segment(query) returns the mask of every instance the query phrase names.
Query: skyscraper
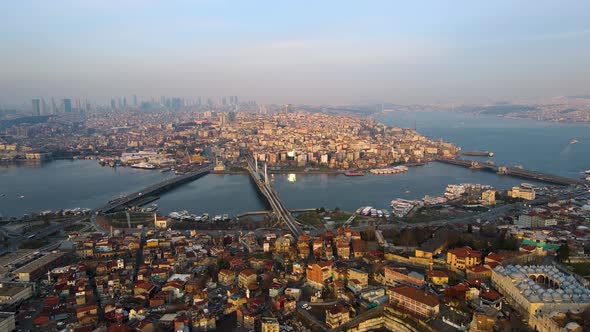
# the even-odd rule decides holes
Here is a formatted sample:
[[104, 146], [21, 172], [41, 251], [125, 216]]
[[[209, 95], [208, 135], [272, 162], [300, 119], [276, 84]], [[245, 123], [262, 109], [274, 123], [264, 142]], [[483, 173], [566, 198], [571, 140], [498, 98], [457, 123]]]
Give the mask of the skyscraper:
[[67, 113], [71, 113], [72, 112], [71, 99], [67, 98], [65, 100], [64, 98], [62, 102], [63, 104], [63, 112]]
[[52, 114], [56, 114], [57, 112], [57, 106], [54, 98], [52, 97], [51, 101], [52, 103]]
[[133, 106], [137, 106], [137, 97], [134, 93], [133, 98]]
[[110, 106], [111, 104], [111, 109], [114, 110], [116, 109], [116, 103], [115, 99], [111, 99]]
[[39, 116], [41, 115], [40, 100], [41, 99], [32, 99], [32, 114], [35, 116]]

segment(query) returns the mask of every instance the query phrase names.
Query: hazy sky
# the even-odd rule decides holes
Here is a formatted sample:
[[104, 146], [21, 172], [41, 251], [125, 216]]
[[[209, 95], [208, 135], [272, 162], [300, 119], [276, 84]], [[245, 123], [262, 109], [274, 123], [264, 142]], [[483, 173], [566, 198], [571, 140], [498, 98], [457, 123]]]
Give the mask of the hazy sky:
[[0, 104], [24, 102], [35, 96], [82, 97], [106, 102], [113, 96], [206, 96], [239, 95], [241, 100], [256, 100], [262, 103], [345, 103], [369, 100], [382, 100], [400, 103], [461, 102], [485, 102], [518, 98], [590, 93], [590, 1], [472, 1], [270, 1], [75, 0], [7, 0], [0, 3]]

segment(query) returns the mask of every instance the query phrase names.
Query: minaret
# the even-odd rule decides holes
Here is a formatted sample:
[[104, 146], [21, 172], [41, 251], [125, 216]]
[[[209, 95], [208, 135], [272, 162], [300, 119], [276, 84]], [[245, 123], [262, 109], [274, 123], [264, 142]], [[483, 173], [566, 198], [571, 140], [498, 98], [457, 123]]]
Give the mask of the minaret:
[[258, 174], [258, 160], [259, 159], [255, 158], [255, 162], [256, 174]]
[[267, 165], [265, 162], [264, 167], [264, 179], [265, 183], [268, 183], [267, 172]]

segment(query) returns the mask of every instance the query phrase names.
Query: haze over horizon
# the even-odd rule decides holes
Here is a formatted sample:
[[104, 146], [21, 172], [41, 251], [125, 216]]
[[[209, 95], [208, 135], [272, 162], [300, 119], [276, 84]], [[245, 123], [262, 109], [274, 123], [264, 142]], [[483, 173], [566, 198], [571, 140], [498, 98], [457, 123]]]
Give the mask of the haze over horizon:
[[402, 103], [486, 102], [590, 93], [590, 38], [589, 1], [495, 1], [490, 3], [467, 1], [448, 2], [432, 1], [420, 3], [384, 1], [358, 2], [348, 1], [298, 2], [288, 3], [269, 1], [97, 1], [59, 1], [6, 1], [1, 6], [4, 15], [0, 26], [0, 104], [30, 102], [30, 98], [42, 96], [86, 97], [93, 101], [106, 102], [112, 97], [135, 94], [143, 97], [164, 95], [185, 97], [239, 95], [241, 100], [255, 100], [262, 103], [350, 103], [366, 100], [378, 100]]

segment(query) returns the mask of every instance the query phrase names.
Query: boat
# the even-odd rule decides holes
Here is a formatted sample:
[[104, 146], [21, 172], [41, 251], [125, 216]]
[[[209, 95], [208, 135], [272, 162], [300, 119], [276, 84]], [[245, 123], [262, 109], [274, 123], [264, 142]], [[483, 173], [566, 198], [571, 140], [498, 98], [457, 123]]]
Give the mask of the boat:
[[154, 169], [158, 168], [154, 165], [146, 162], [142, 162], [135, 164], [131, 165], [132, 168], [147, 169]]
[[156, 204], [152, 204], [150, 205], [143, 210], [146, 212], [154, 212], [158, 209], [158, 205]]
[[493, 152], [485, 151], [468, 151], [461, 153], [466, 156], [472, 156], [489, 157], [493, 157], [494, 155], [494, 153]]
[[20, 198], [18, 199], [22, 199], [26, 196], [22, 195], [18, 197]]
[[586, 174], [590, 174], [590, 170], [587, 170], [583, 172]]
[[170, 168], [163, 168], [159, 171], [162, 173], [167, 172], [171, 170]]
[[203, 213], [201, 217], [203, 221], [207, 221], [209, 218], [209, 214], [207, 213]]
[[364, 207], [361, 207], [359, 208], [355, 211], [356, 214], [360, 214]]
[[364, 208], [363, 209], [361, 212], [362, 215], [367, 216], [370, 214], [372, 207], [370, 206], [368, 206]]
[[223, 220], [225, 221], [229, 221], [230, 219], [228, 214], [223, 214]]
[[343, 174], [346, 176], [364, 176], [364, 173], [362, 171], [352, 170], [348, 170]]
[[521, 185], [519, 185], [523, 188], [528, 189], [532, 189], [535, 187], [531, 184], [527, 183], [521, 183]]
[[380, 174], [378, 175], [385, 174], [397, 174], [402, 173], [408, 171], [408, 167], [404, 166], [396, 166], [394, 167], [375, 169], [370, 170], [371, 175], [372, 174]]
[[568, 143], [573, 144], [577, 144], [578, 142], [578, 140], [574, 138], [575, 139], [570, 140], [570, 142]]
[[216, 222], [222, 221], [222, 216], [220, 215], [215, 215], [213, 221]]

